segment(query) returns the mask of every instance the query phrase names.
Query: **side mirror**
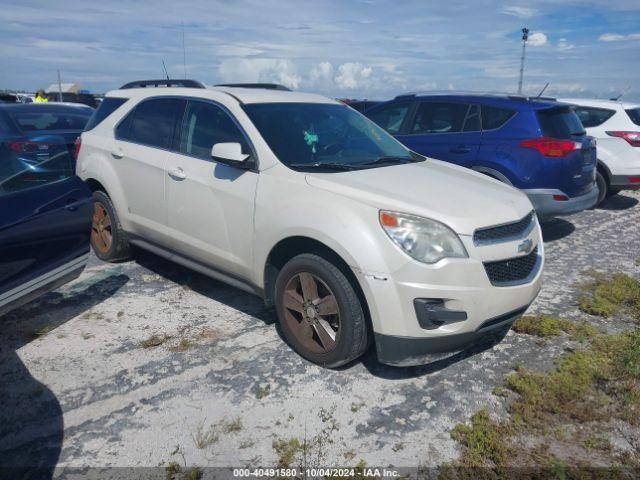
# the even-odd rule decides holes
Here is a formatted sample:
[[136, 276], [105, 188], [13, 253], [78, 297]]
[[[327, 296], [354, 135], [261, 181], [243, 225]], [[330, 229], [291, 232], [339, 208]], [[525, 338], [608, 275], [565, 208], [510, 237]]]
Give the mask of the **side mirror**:
[[240, 143], [232, 142], [227, 143], [218, 143], [212, 146], [211, 155], [213, 159], [222, 163], [234, 166], [242, 167], [246, 167], [247, 161], [250, 157], [250, 155], [242, 153], [242, 147]]

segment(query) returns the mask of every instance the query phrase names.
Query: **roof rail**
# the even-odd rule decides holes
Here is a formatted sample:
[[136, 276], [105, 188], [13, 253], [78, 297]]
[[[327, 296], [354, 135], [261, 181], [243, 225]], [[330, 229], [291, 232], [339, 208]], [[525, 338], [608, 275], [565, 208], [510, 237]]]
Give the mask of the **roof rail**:
[[281, 84], [269, 83], [231, 83], [227, 84], [218, 84], [214, 86], [219, 87], [225, 87], [242, 88], [265, 89], [269, 90], [292, 91], [287, 87]]
[[508, 98], [512, 100], [533, 101], [537, 100], [550, 101], [557, 101], [557, 98], [553, 97], [545, 96], [536, 96], [514, 95], [508, 95]]
[[187, 79], [162, 79], [160, 80], [144, 80], [129, 82], [120, 87], [120, 89], [142, 88], [153, 87], [172, 87], [195, 88], [206, 88], [205, 85], [198, 81]]

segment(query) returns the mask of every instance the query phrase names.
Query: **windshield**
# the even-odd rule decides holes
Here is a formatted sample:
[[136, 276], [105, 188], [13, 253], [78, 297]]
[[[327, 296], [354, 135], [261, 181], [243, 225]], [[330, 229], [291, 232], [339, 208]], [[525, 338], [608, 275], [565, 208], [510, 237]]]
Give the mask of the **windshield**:
[[284, 164], [292, 168], [299, 168], [325, 166], [340, 166], [346, 169], [369, 168], [387, 164], [412, 162], [419, 160], [382, 129], [352, 109], [344, 105], [292, 103], [245, 104], [244, 109], [274, 153]]
[[38, 111], [34, 110], [24, 111], [25, 110], [8, 112], [22, 132], [30, 131], [45, 130], [49, 131], [54, 130], [83, 130], [89, 119], [93, 111], [88, 109], [79, 111]]

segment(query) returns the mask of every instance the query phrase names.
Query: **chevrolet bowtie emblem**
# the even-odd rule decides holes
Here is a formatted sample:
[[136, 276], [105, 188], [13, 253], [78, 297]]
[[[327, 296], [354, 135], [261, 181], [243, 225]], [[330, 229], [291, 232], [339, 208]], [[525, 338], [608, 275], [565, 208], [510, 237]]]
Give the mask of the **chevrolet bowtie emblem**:
[[530, 253], [533, 249], [533, 241], [530, 239], [526, 239], [519, 245], [518, 246], [518, 253], [526, 253], [526, 254]]

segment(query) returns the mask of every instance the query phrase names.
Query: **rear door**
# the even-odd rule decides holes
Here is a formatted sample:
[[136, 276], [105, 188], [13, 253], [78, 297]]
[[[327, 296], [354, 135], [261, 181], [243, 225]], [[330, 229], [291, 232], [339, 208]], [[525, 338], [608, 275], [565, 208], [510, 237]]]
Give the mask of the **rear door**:
[[0, 314], [17, 305], [65, 282], [80, 274], [88, 258], [93, 202], [91, 193], [84, 183], [74, 175], [74, 164], [71, 151], [67, 150], [39, 156], [35, 162], [31, 157], [27, 163], [21, 158], [23, 154], [11, 148], [16, 143], [3, 142], [0, 146], [0, 229]]
[[165, 179], [168, 204], [168, 224], [173, 249], [186, 256], [227, 272], [233, 272], [250, 279], [252, 268], [252, 256], [254, 202], [258, 179], [257, 172], [242, 169], [216, 162], [211, 158], [211, 149], [215, 143], [235, 142], [240, 143], [244, 153], [253, 154], [253, 150], [246, 136], [230, 114], [223, 106], [211, 101], [189, 100], [182, 124], [178, 151], [170, 153], [167, 158]]
[[467, 167], [472, 167], [476, 158], [481, 140], [480, 110], [478, 105], [464, 102], [444, 101], [420, 101], [414, 113], [401, 133], [397, 138], [410, 149], [427, 156]]
[[[542, 136], [547, 138], [574, 141], [577, 148], [560, 160], [562, 165], [560, 169], [562, 173], [558, 178], [561, 190], [571, 197], [587, 194], [594, 187], [597, 160], [596, 155], [596, 144], [593, 137], [588, 136], [580, 120], [573, 109], [567, 106], [537, 110], [537, 116]], [[547, 161], [558, 161], [558, 159], [548, 159]]]
[[114, 148], [110, 153], [112, 162], [126, 199], [126, 211], [118, 211], [119, 215], [127, 218], [132, 233], [158, 244], [168, 246], [170, 242], [167, 232], [167, 208], [165, 190], [165, 169], [168, 152], [175, 142], [178, 122], [182, 117], [186, 103], [184, 99], [169, 97], [157, 97], [141, 101], [115, 128], [116, 140]]

